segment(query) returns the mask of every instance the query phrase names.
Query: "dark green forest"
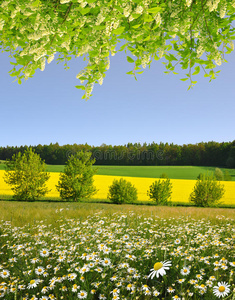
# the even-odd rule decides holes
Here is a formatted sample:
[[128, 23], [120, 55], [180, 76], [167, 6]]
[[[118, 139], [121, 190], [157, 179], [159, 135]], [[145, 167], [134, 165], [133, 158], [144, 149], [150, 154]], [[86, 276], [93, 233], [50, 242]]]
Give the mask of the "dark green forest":
[[12, 146], [0, 147], [0, 160], [11, 159], [12, 155], [24, 151], [27, 147], [32, 147], [35, 151], [47, 164], [58, 165], [64, 165], [70, 155], [74, 154], [78, 151], [92, 151], [92, 157], [96, 159], [96, 165], [127, 165], [140, 166], [173, 165], [210, 166], [214, 166], [231, 168], [235, 168], [235, 140], [232, 142], [224, 142], [220, 143], [212, 141], [208, 142], [203, 142], [195, 144], [186, 144], [182, 145], [163, 143], [156, 144], [156, 143], [147, 144], [147, 143], [142, 144], [138, 143], [115, 146], [103, 144], [100, 146], [91, 146], [87, 144], [81, 144], [65, 145], [61, 146], [57, 143], [48, 145], [40, 145], [34, 146], [33, 145], [16, 147]]

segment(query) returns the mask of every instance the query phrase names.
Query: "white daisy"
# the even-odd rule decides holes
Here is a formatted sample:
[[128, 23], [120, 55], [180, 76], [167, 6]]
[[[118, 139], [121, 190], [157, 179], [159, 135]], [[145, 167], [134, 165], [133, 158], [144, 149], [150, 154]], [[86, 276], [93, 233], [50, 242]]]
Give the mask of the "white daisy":
[[39, 266], [39, 267], [36, 268], [35, 271], [36, 274], [39, 275], [43, 274], [45, 270], [44, 268]]
[[169, 268], [172, 264], [171, 265], [171, 261], [166, 261], [162, 262], [159, 262], [155, 263], [153, 269], [149, 270], [152, 271], [148, 276], [148, 279], [150, 276], [152, 280], [153, 279], [155, 275], [158, 279], [159, 275], [163, 276], [167, 273], [166, 272], [165, 270], [169, 270]]
[[190, 269], [187, 267], [183, 267], [180, 272], [182, 275], [188, 275], [190, 273]]
[[87, 297], [87, 292], [83, 290], [81, 290], [78, 294], [78, 298], [81, 299], [86, 299]]
[[43, 296], [38, 300], [48, 300], [49, 298], [47, 296]]
[[229, 287], [231, 286], [229, 285], [225, 282], [218, 282], [218, 286], [214, 286], [213, 288], [213, 292], [216, 296], [220, 298], [220, 297], [224, 297], [228, 295], [230, 291]]
[[111, 260], [109, 258], [105, 258], [102, 262], [102, 265], [105, 266], [109, 266], [111, 264]]
[[154, 291], [153, 292], [153, 296], [158, 296], [160, 293], [156, 290]]
[[3, 270], [0, 274], [0, 275], [2, 278], [6, 278], [9, 277], [10, 273], [9, 271], [5, 269], [6, 270]]
[[49, 251], [46, 249], [42, 249], [40, 252], [40, 256], [44, 257], [48, 257], [49, 255]]
[[37, 287], [37, 286], [39, 282], [39, 280], [38, 279], [32, 280], [31, 280], [28, 285], [29, 290], [30, 288], [34, 288]]
[[179, 239], [177, 239], [173, 242], [176, 244], [180, 244], [181, 242], [181, 240]]

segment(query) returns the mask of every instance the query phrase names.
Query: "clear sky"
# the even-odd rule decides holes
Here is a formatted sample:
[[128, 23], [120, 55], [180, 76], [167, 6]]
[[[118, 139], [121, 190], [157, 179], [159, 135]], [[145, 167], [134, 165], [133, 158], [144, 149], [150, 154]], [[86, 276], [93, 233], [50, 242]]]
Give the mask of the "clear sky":
[[222, 142], [234, 141], [235, 137], [235, 82], [234, 78], [235, 60], [234, 52], [226, 56], [228, 63], [221, 64], [219, 77], [210, 83], [208, 78], [204, 78], [202, 73], [194, 77], [198, 82], [193, 89], [187, 91], [189, 83], [180, 81], [184, 76], [185, 70], [179, 72], [179, 75], [168, 75], [164, 74], [165, 69], [161, 61], [153, 62], [150, 69], [146, 68], [143, 74], [137, 76], [137, 81], [125, 72], [132, 71], [133, 65], [126, 61], [125, 52], [119, 52], [111, 59], [110, 68], [107, 72], [102, 86], [95, 84], [93, 91], [93, 96], [87, 101], [81, 98], [84, 91], [74, 88], [81, 83], [75, 77], [86, 63], [80, 58], [73, 59], [69, 62], [70, 70], [64, 70], [64, 65], [55, 61], [48, 65], [43, 72], [38, 70], [33, 77], [19, 85], [8, 73], [12, 67], [8, 53], [0, 53], [0, 103], [1, 117], [0, 146], [11, 146], [48, 144], [57, 142], [61, 145], [78, 143], [98, 146], [104, 143], [110, 145], [123, 145], [129, 142], [136, 143], [166, 142], [180, 145], [185, 144], [213, 141]]

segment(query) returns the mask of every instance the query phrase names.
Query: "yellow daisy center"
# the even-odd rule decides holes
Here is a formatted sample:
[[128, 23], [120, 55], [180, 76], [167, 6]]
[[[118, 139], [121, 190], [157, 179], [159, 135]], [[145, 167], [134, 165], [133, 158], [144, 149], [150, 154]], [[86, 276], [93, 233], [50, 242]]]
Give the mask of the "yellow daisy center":
[[164, 265], [160, 262], [158, 262], [154, 264], [154, 270], [156, 271], [162, 268], [163, 266]]
[[186, 269], [184, 269], [184, 273], [187, 273], [188, 270]]
[[30, 283], [31, 285], [35, 283], [35, 280], [31, 280]]
[[81, 294], [81, 296], [84, 296], [85, 295], [82, 291]]
[[224, 286], [220, 286], [218, 290], [220, 291], [218, 292], [224, 292], [225, 291], [225, 287]]

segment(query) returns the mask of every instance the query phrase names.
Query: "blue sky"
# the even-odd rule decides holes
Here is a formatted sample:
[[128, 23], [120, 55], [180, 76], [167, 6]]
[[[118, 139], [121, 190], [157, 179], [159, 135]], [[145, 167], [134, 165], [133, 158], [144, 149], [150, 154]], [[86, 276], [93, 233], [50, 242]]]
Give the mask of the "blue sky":
[[80, 58], [73, 59], [68, 63], [70, 70], [64, 70], [63, 62], [58, 64], [55, 60], [42, 71], [38, 70], [33, 77], [19, 85], [8, 73], [12, 67], [8, 53], [0, 53], [0, 97], [1, 119], [0, 146], [11, 146], [48, 144], [57, 142], [61, 145], [78, 143], [98, 146], [104, 143], [110, 145], [123, 145], [129, 142], [136, 143], [166, 142], [180, 145], [184, 144], [214, 141], [221, 142], [235, 140], [235, 83], [234, 79], [235, 59], [234, 52], [226, 56], [228, 63], [221, 64], [219, 77], [210, 83], [208, 78], [204, 78], [202, 73], [194, 77], [198, 82], [193, 89], [187, 91], [189, 83], [180, 81], [184, 77], [184, 71], [180, 70], [179, 75], [168, 75], [164, 74], [165, 69], [161, 61], [153, 62], [150, 69], [147, 67], [144, 72], [135, 79], [125, 73], [133, 69], [132, 64], [127, 62], [125, 52], [118, 52], [115, 56], [110, 58], [111, 62], [102, 86], [95, 84], [92, 96], [88, 101], [81, 99], [84, 91], [74, 88], [81, 83], [76, 78], [76, 74], [85, 66], [85, 62]]

